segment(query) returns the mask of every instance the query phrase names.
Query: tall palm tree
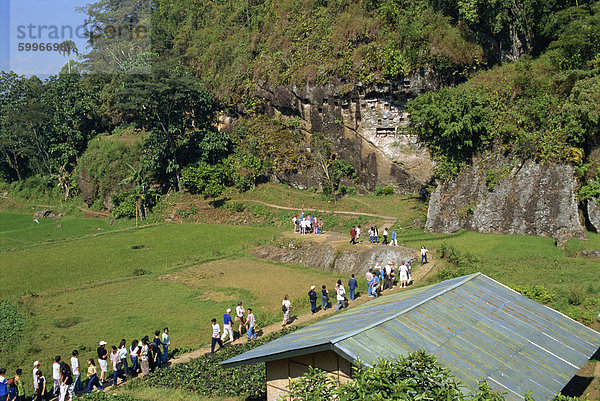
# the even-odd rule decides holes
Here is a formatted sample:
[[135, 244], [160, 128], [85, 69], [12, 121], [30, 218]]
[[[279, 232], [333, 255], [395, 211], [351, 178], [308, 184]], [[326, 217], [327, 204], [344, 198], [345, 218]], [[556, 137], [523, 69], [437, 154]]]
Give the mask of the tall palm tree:
[[78, 50], [75, 44], [72, 40], [64, 40], [60, 45], [59, 49], [59, 53], [68, 58], [68, 72], [71, 73], [70, 61], [70, 55], [73, 54], [78, 55]]

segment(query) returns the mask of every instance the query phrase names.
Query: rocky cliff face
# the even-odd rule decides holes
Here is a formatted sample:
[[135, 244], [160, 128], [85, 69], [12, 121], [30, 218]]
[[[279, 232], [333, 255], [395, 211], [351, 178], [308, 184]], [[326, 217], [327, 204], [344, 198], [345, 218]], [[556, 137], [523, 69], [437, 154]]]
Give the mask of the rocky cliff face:
[[578, 207], [575, 194], [577, 185], [573, 169], [569, 164], [539, 164], [529, 161], [516, 163], [502, 157], [491, 161], [477, 160], [450, 183], [439, 185], [431, 196], [425, 230], [444, 233], [451, 233], [463, 228], [485, 233], [526, 234], [543, 236], [555, 238], [561, 247], [571, 237], [585, 237], [585, 231], [579, 217]]
[[355, 274], [361, 275], [366, 273], [368, 269], [377, 266], [384, 266], [390, 261], [400, 264], [410, 260], [418, 260], [420, 254], [418, 250], [400, 246], [395, 247], [385, 246], [377, 246], [364, 250], [350, 249], [342, 251], [336, 250], [333, 246], [314, 243], [306, 243], [299, 247], [287, 247], [265, 246], [254, 250], [253, 254], [259, 258], [272, 260], [277, 262], [290, 263], [327, 270], [336, 270], [346, 275]]
[[[267, 101], [267, 113], [272, 116], [282, 116], [290, 119], [299, 118], [302, 124], [302, 129], [309, 135], [315, 132], [321, 132], [329, 138], [341, 158], [352, 163], [359, 176], [361, 184], [369, 190], [373, 190], [378, 186], [393, 186], [398, 193], [417, 193], [431, 178], [432, 170], [428, 150], [418, 142], [416, 137], [406, 134], [403, 129], [408, 123], [408, 116], [404, 109], [406, 102], [424, 91], [439, 90], [447, 80], [428, 71], [409, 76], [402, 80], [368, 85], [359, 84], [350, 88], [339, 82], [332, 83], [322, 86], [281, 86], [274, 88], [258, 86], [255, 94]], [[299, 187], [308, 187], [314, 185], [309, 183], [313, 177], [310, 171], [279, 178]]]

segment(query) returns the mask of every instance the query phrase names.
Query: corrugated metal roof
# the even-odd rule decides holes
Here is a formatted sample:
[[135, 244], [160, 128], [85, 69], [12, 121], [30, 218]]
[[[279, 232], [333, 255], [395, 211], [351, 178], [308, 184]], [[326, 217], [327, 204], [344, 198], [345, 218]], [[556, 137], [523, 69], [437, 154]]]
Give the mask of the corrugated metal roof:
[[528, 391], [537, 401], [550, 399], [563, 388], [581, 367], [600, 348], [600, 334], [558, 312], [525, 297], [481, 273], [477, 273], [428, 286], [381, 297], [314, 324], [223, 362], [225, 367], [277, 359], [329, 349], [351, 360], [359, 359], [369, 365], [382, 358], [390, 360], [422, 348], [432, 354], [470, 389], [477, 389], [479, 380], [486, 379], [492, 387], [507, 393], [506, 400], [521, 400]]

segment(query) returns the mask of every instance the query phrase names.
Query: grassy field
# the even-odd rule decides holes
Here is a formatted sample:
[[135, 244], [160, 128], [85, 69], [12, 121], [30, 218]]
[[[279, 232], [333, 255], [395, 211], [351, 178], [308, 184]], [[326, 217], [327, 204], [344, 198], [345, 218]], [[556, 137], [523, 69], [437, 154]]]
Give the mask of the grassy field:
[[[107, 340], [111, 346], [123, 338], [130, 340], [150, 334], [156, 329], [168, 326], [171, 330], [173, 347], [197, 347], [209, 341], [210, 318], [222, 316], [226, 308], [233, 308], [240, 299], [255, 310], [259, 324], [264, 325], [279, 320], [279, 305], [285, 292], [300, 303], [314, 280], [334, 283], [335, 274], [300, 267], [280, 266], [245, 257], [247, 249], [272, 240], [275, 232], [266, 228], [187, 224], [158, 225], [140, 228], [123, 225], [115, 229], [104, 220], [75, 218], [65, 219], [60, 229], [54, 221], [31, 225], [31, 215], [0, 214], [3, 238], [10, 238], [10, 232], [24, 233], [20, 246], [4, 244], [0, 253], [0, 294], [14, 306], [25, 319], [20, 335], [0, 351], [0, 365], [12, 371], [17, 367], [28, 367], [35, 358], [49, 366], [52, 358], [58, 354], [66, 356], [77, 347], [82, 359], [93, 356], [99, 340]], [[106, 231], [89, 234], [90, 227], [107, 227]]]
[[464, 231], [448, 235], [441, 235], [423, 232], [422, 230], [406, 230], [399, 233], [398, 242], [417, 249], [422, 245], [434, 252], [431, 257], [435, 258], [440, 256], [440, 251], [444, 246], [454, 248], [462, 257], [461, 266], [457, 267], [448, 264], [446, 270], [456, 269], [459, 274], [479, 271], [513, 288], [537, 287], [548, 296], [548, 305], [578, 320], [585, 316], [590, 319], [587, 323], [599, 329], [598, 322], [594, 317], [600, 312], [600, 281], [598, 277], [599, 261], [577, 256], [576, 251], [584, 249], [600, 249], [600, 234], [588, 233], [588, 241], [571, 240], [564, 250], [555, 246], [553, 239], [533, 236], [484, 234]]

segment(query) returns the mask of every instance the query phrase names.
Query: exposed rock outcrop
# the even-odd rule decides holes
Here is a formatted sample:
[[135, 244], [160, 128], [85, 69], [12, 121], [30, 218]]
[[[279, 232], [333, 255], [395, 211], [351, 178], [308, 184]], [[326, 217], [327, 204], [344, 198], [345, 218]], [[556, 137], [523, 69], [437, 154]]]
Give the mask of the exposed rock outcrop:
[[592, 198], [587, 200], [587, 214], [589, 222], [596, 231], [596, 232], [600, 232], [600, 206], [597, 198]]
[[529, 161], [515, 163], [508, 159], [500, 157], [493, 160], [477, 160], [449, 183], [438, 186], [431, 196], [425, 230], [443, 233], [451, 233], [463, 228], [484, 233], [519, 234], [537, 235], [555, 238], [560, 247], [569, 239], [574, 237], [585, 238], [585, 232], [579, 217], [576, 195], [577, 183], [573, 168], [567, 164], [539, 164]]
[[375, 246], [365, 250], [356, 248], [340, 251], [329, 245], [310, 243], [306, 243], [299, 247], [278, 247], [272, 245], [261, 247], [253, 251], [254, 255], [260, 258], [272, 260], [277, 262], [290, 263], [327, 270], [335, 270], [347, 275], [354, 273], [363, 274], [375, 266], [383, 266], [389, 262], [402, 263], [409, 259], [415, 260], [420, 256], [417, 250], [401, 246], [394, 247], [388, 246]]
[[[445, 85], [451, 84], [452, 80], [429, 71], [423, 71], [400, 80], [364, 85], [349, 86], [338, 81], [319, 86], [309, 85], [302, 87], [288, 85], [274, 88], [258, 85], [254, 94], [266, 100], [267, 114], [291, 119], [299, 118], [306, 133], [321, 132], [329, 138], [336, 153], [343, 159], [353, 164], [362, 184], [369, 190], [373, 190], [378, 186], [393, 186], [398, 193], [417, 193], [431, 179], [432, 169], [428, 151], [414, 136], [406, 134], [404, 128], [408, 123], [408, 115], [404, 109], [405, 104], [420, 93], [432, 90], [438, 90]], [[303, 188], [315, 185], [314, 181], [309, 185], [306, 178], [312, 176], [309, 171], [277, 178], [293, 185]]]

